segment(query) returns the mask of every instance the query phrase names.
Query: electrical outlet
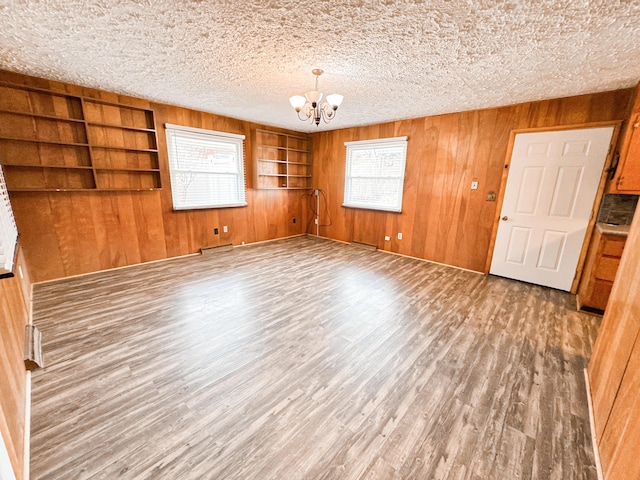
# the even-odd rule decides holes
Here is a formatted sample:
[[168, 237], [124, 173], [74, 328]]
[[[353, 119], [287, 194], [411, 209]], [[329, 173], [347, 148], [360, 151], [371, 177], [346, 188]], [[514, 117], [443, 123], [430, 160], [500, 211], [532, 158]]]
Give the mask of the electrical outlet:
[[318, 223], [319, 223], [317, 218], [314, 220], [316, 225], [318, 225]]
[[472, 181], [471, 185], [471, 189], [473, 190], [477, 190], [478, 188], [478, 181]]
[[217, 235], [219, 234], [219, 230], [218, 228], [214, 228], [214, 234]]
[[384, 239], [386, 241], [390, 241], [390, 236], [385, 236]]
[[224, 233], [228, 233], [228, 226], [223, 226], [223, 231]]
[[399, 232], [397, 235], [398, 240], [402, 240], [403, 236], [403, 234]]

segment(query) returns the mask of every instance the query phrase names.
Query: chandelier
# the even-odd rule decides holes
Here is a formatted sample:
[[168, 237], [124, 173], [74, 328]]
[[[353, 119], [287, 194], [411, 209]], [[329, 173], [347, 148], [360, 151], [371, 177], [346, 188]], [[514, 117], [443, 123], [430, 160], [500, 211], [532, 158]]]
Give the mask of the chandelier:
[[300, 120], [305, 121], [309, 120], [310, 123], [314, 123], [319, 126], [321, 119], [328, 124], [335, 116], [337, 109], [342, 102], [344, 96], [337, 94], [331, 94], [326, 96], [326, 101], [321, 103], [323, 93], [318, 90], [318, 77], [323, 74], [323, 69], [315, 69], [311, 71], [315, 77], [315, 89], [307, 92], [303, 95], [298, 95], [292, 96], [289, 100], [292, 106], [296, 111]]

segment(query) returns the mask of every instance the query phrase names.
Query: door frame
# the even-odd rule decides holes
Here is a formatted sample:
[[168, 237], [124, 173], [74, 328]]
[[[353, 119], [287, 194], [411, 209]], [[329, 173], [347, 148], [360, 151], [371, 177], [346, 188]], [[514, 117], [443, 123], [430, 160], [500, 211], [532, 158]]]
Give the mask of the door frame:
[[516, 129], [511, 130], [509, 139], [501, 182], [496, 203], [496, 208], [484, 274], [488, 276], [492, 261], [500, 218], [515, 140], [516, 134], [550, 132], [556, 131], [586, 129], [610, 126], [614, 128], [611, 139], [610, 146], [604, 165], [586, 232], [578, 262], [575, 276], [572, 283], [570, 293], [575, 294], [581, 277], [591, 236], [596, 223], [598, 210], [604, 194], [610, 167], [617, 146], [622, 120], [576, 124]]

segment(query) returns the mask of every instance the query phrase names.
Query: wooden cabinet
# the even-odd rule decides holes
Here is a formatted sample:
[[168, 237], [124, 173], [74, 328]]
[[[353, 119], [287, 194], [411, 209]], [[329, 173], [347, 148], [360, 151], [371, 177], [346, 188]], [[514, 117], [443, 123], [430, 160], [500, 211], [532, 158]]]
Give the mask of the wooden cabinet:
[[32, 87], [1, 83], [0, 88], [0, 159], [5, 171], [8, 191], [79, 191], [102, 190], [152, 190], [161, 188], [154, 115], [152, 110]]
[[265, 130], [257, 129], [252, 132], [253, 157], [254, 161], [254, 187], [258, 189], [312, 189], [312, 156], [311, 139], [306, 136], [292, 135]]
[[624, 227], [612, 227], [612, 230], [603, 230], [599, 224], [594, 232], [577, 298], [580, 308], [587, 307], [601, 311], [605, 310], [617, 272], [626, 240], [626, 235], [624, 231], [615, 231], [616, 228], [619, 230]]
[[635, 90], [635, 102], [624, 133], [621, 140], [620, 151], [620, 158], [612, 190], [617, 193], [623, 193], [640, 194], [640, 82]]
[[589, 378], [595, 428], [594, 436], [598, 446], [604, 480], [640, 479], [640, 410], [640, 368], [640, 209], [637, 209], [626, 242], [625, 250], [609, 303], [601, 324], [587, 371]]

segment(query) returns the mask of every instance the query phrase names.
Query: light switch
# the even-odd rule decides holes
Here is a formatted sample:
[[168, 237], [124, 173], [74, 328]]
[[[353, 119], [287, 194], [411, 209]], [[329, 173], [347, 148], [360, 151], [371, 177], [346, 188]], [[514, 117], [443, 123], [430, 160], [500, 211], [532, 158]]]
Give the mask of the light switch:
[[477, 190], [478, 188], [478, 181], [472, 181], [471, 185], [471, 189], [473, 190]]

